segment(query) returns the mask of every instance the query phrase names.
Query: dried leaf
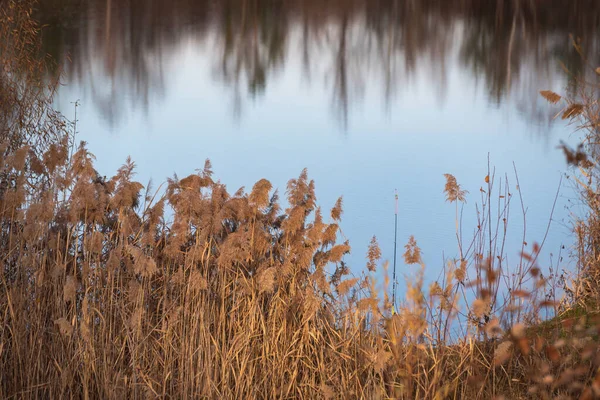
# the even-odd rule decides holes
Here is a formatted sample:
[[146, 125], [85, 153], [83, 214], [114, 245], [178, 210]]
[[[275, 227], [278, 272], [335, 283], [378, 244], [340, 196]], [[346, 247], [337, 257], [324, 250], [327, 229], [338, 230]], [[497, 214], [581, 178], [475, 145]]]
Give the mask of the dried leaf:
[[562, 97], [554, 92], [547, 90], [540, 91], [540, 93], [548, 102], [554, 104], [558, 103], [561, 99]]
[[564, 119], [573, 118], [579, 115], [583, 112], [583, 105], [579, 104], [571, 104], [563, 113], [561, 118], [564, 120]]

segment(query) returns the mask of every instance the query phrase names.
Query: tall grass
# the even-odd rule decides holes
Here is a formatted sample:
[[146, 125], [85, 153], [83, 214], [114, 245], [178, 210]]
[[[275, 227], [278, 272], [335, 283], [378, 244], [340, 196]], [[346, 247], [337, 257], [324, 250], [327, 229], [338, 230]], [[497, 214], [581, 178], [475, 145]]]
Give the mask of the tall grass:
[[[471, 242], [463, 239], [458, 208], [467, 195], [452, 175], [447, 175], [446, 198], [456, 203], [459, 258], [448, 263], [443, 278], [424, 289], [423, 264], [415, 238], [406, 245], [405, 261], [419, 271], [407, 285], [406, 298], [393, 316], [387, 296], [376, 283], [375, 273], [382, 265], [376, 238], [370, 244], [366, 276], [353, 278], [342, 258], [351, 250], [349, 244], [337, 241], [343, 202], [341, 198], [328, 213], [316, 204], [315, 185], [304, 171], [288, 184], [283, 203], [267, 180], [258, 181], [249, 192], [228, 193], [224, 185], [215, 180], [208, 160], [200, 173], [168, 180], [164, 194], [158, 195], [135, 181], [135, 164], [129, 159], [112, 178], [101, 177], [94, 168], [94, 157], [82, 142], [71, 155], [74, 129], [51, 106], [52, 89], [40, 84], [36, 28], [22, 2], [4, 1], [0, 12], [1, 104], [10, 113], [1, 121], [2, 145], [0, 168], [0, 398], [386, 398], [413, 399], [470, 398], [593, 398], [600, 395], [597, 322], [593, 318], [573, 316], [540, 324], [537, 316], [545, 307], [560, 312], [553, 300], [543, 296], [550, 283], [535, 262], [540, 248], [520, 254], [518, 266], [507, 266], [504, 245], [509, 206], [513, 196], [507, 181], [499, 185], [491, 169], [481, 190], [478, 226]], [[172, 219], [164, 218], [166, 209], [172, 209]]]
[[[560, 104], [564, 106], [559, 115], [563, 120], [567, 120], [576, 125], [580, 134], [581, 142], [576, 148], [572, 148], [565, 144], [561, 144], [567, 162], [571, 168], [570, 172], [575, 186], [578, 189], [583, 210], [574, 220], [574, 232], [577, 238], [577, 267], [574, 276], [567, 286], [567, 293], [573, 302], [577, 302], [581, 308], [596, 310], [600, 304], [600, 292], [599, 288], [600, 278], [600, 204], [599, 200], [600, 186], [600, 150], [599, 146], [600, 132], [600, 125], [599, 88], [598, 79], [583, 79], [573, 75], [574, 86], [579, 88], [576, 92], [572, 91], [565, 96], [549, 91], [541, 91], [541, 95], [551, 103]], [[573, 46], [582, 59], [582, 63], [589, 69], [595, 70], [596, 77], [600, 76], [600, 67], [592, 65], [582, 52], [580, 42], [573, 40]]]

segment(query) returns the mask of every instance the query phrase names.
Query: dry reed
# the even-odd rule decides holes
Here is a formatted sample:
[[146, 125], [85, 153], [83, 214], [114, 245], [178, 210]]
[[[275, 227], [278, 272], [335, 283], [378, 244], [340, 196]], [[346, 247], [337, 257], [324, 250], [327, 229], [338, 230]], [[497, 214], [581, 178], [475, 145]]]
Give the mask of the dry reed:
[[[135, 164], [129, 159], [113, 178], [100, 177], [93, 167], [93, 156], [82, 143], [71, 156], [74, 136], [69, 124], [51, 109], [52, 91], [40, 84], [37, 57], [37, 30], [24, 3], [6, 1], [0, 7], [1, 105], [10, 112], [0, 123], [2, 134], [0, 171], [0, 398], [387, 398], [410, 399], [473, 398], [593, 398], [599, 396], [598, 322], [592, 313], [540, 323], [531, 319], [555, 302], [538, 297], [549, 285], [535, 262], [540, 249], [522, 253], [517, 270], [507, 268], [503, 251], [508, 209], [512, 197], [507, 183], [494, 190], [494, 171], [487, 172], [479, 213], [479, 223], [472, 241], [464, 244], [458, 228], [460, 259], [449, 261], [443, 277], [425, 290], [421, 252], [413, 236], [406, 247], [405, 262], [418, 266], [415, 278], [407, 283], [406, 298], [396, 314], [390, 315], [387, 295], [381, 303], [374, 275], [352, 278], [343, 260], [351, 246], [337, 241], [342, 210], [341, 199], [333, 206], [328, 223], [316, 202], [315, 186], [304, 171], [289, 182], [284, 206], [267, 180], [258, 181], [249, 193], [230, 193], [214, 178], [209, 161], [198, 174], [168, 180], [164, 195], [155, 197], [134, 180]], [[452, 175], [446, 175], [448, 201], [464, 202], [467, 194]], [[367, 269], [374, 274], [380, 264], [381, 252], [374, 237], [369, 248]], [[173, 221], [165, 221], [165, 208], [172, 209]], [[570, 107], [570, 117], [584, 109]], [[597, 235], [593, 232], [589, 246], [595, 246]]]

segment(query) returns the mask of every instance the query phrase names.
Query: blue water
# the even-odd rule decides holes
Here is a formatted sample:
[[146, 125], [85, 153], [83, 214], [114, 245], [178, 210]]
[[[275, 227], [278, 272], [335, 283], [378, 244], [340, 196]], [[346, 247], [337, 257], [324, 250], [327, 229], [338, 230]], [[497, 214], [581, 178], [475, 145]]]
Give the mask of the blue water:
[[[97, 157], [96, 166], [101, 175], [111, 176], [129, 155], [136, 162], [139, 182], [146, 183], [152, 178], [155, 188], [175, 173], [182, 178], [202, 167], [206, 158], [211, 159], [216, 178], [226, 184], [231, 194], [244, 185], [249, 190], [256, 181], [264, 177], [283, 193], [288, 179], [297, 177], [305, 166], [316, 185], [318, 204], [328, 210], [340, 195], [345, 199], [341, 239], [349, 238], [353, 251], [346, 259], [355, 275], [363, 273], [367, 246], [373, 234], [377, 236], [385, 260], [392, 261], [394, 242], [394, 189], [399, 191], [398, 253], [413, 234], [422, 250], [428, 279], [436, 278], [447, 259], [459, 256], [455, 231], [455, 205], [445, 201], [443, 173], [452, 173], [469, 193], [462, 214], [465, 242], [476, 227], [475, 206], [480, 200], [480, 188], [485, 186], [488, 157], [499, 178], [507, 174], [513, 196], [506, 247], [507, 265], [517, 264], [522, 241], [523, 217], [516, 190], [515, 165], [526, 210], [526, 241], [530, 244], [542, 241], [551, 222], [540, 260], [542, 267], [569, 268], [568, 247], [572, 242], [569, 204], [576, 199], [569, 180], [560, 181], [567, 170], [562, 153], [557, 147], [561, 140], [576, 144], [574, 127], [552, 117], [561, 107], [548, 105], [537, 93], [544, 88], [563, 93], [568, 81], [556, 58], [539, 59], [524, 54], [501, 81], [507, 86], [499, 97], [492, 93], [486, 76], [464, 61], [466, 28], [460, 19], [449, 23], [446, 33], [409, 61], [406, 49], [398, 45], [386, 57], [379, 55], [388, 45], [370, 34], [362, 17], [350, 18], [340, 59], [340, 21], [328, 21], [306, 42], [301, 22], [289, 20], [281, 57], [269, 65], [265, 87], [257, 92], [248, 91], [251, 68], [243, 65], [233, 78], [225, 73], [236, 66], [234, 56], [224, 58], [225, 41], [216, 23], [205, 28], [200, 35], [182, 28], [174, 37], [143, 52], [134, 64], [131, 59], [132, 35], [137, 34], [106, 23], [106, 15], [91, 13], [70, 48], [72, 61], [64, 61], [64, 83], [55, 102], [68, 117], [74, 117], [73, 101], [81, 100], [77, 112], [79, 137]], [[398, 259], [399, 282], [415, 269]], [[529, 45], [534, 54], [545, 54], [542, 42]], [[568, 47], [568, 36], [551, 39]], [[563, 244], [567, 246], [562, 262], [557, 258]], [[524, 41], [520, 30], [515, 40]]]

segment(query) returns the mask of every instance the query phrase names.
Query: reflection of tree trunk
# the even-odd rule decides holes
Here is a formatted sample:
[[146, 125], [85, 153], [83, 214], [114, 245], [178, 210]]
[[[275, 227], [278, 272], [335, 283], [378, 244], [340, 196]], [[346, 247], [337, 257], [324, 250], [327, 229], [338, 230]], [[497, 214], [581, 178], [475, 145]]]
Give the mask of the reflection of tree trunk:
[[532, 15], [532, 21], [533, 31], [536, 32], [537, 30], [538, 23], [537, 18], [537, 8], [535, 2], [535, 0], [529, 0], [529, 5], [530, 11]]
[[[393, 23], [388, 26], [388, 44], [386, 57], [386, 61], [384, 65], [385, 71], [385, 95], [386, 107], [389, 107], [391, 97], [392, 89], [392, 68], [393, 70], [392, 61], [392, 54], [394, 50], [395, 40], [395, 29], [393, 29]], [[392, 21], [396, 21], [396, 3], [394, 3], [392, 7], [393, 7], [391, 14], [392, 16]]]
[[345, 126], [347, 125], [348, 109], [347, 67], [346, 64], [346, 42], [347, 20], [347, 15], [344, 14], [340, 30], [340, 43], [337, 58], [337, 80], [336, 78], [337, 86], [337, 95], [338, 93], [341, 108], [343, 121]]
[[497, 29], [502, 27], [504, 8], [504, 0], [498, 0], [496, 4], [496, 27]]
[[112, 11], [112, 0], [107, 0], [106, 5], [107, 11], [106, 9], [105, 32], [105, 38], [106, 56], [107, 66], [111, 76], [113, 75], [115, 67], [115, 58], [113, 48], [111, 41]]
[[309, 22], [306, 12], [303, 17], [303, 39], [302, 37], [303, 45], [303, 51], [302, 60], [304, 72], [310, 82], [310, 66], [309, 43], [310, 39]]
[[106, 3], [106, 13], [105, 28], [106, 42], [107, 44], [110, 40], [110, 30], [111, 22], [112, 0], [107, 0]]
[[515, 8], [512, 24], [509, 42], [508, 46], [507, 63], [507, 69], [506, 82], [507, 94], [510, 93], [511, 85], [511, 64], [512, 52], [516, 27], [517, 8]]

